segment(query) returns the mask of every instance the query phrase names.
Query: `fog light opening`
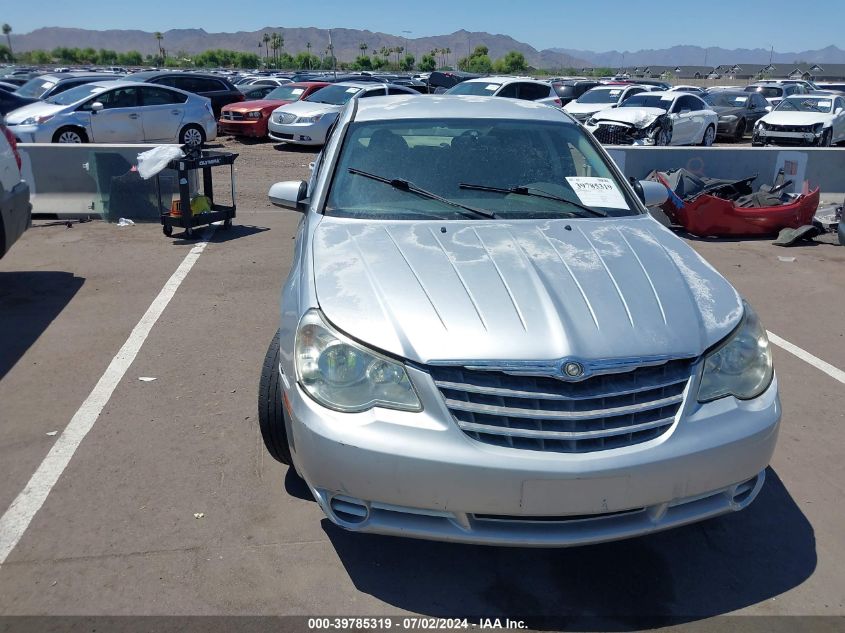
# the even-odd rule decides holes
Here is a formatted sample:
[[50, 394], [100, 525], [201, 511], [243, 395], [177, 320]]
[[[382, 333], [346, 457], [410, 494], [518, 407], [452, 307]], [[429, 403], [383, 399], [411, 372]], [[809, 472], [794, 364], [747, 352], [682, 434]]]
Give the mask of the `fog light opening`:
[[353, 524], [360, 524], [366, 521], [369, 517], [369, 508], [367, 504], [360, 500], [347, 497], [334, 496], [331, 500], [329, 505], [336, 518], [342, 523]]
[[736, 486], [732, 499], [733, 503], [741, 505], [754, 493], [757, 484], [758, 476], [751, 479]]

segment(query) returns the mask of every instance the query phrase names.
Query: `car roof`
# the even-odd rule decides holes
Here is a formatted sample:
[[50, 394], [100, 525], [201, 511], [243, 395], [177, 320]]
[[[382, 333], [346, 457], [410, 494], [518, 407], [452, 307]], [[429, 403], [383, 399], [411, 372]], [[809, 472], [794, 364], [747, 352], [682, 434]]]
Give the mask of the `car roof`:
[[379, 97], [356, 100], [357, 108], [354, 121], [413, 119], [425, 119], [476, 118], [538, 120], [556, 122], [571, 122], [570, 118], [560, 110], [537, 102], [486, 96], [454, 95], [409, 95]]
[[492, 83], [505, 84], [515, 82], [525, 82], [538, 83], [546, 85], [550, 83], [533, 79], [529, 77], [495, 76], [497, 75], [490, 76], [478, 77], [465, 80], [466, 83]]
[[35, 78], [42, 79], [50, 79], [58, 82], [69, 79], [90, 78], [105, 78], [115, 76], [111, 73], [100, 73], [94, 72], [72, 71], [73, 72], [50, 73], [39, 75]]
[[680, 91], [651, 91], [646, 93], [639, 93], [648, 96], [654, 96], [665, 97], [674, 99], [686, 96], [698, 97], [698, 95], [693, 94]]

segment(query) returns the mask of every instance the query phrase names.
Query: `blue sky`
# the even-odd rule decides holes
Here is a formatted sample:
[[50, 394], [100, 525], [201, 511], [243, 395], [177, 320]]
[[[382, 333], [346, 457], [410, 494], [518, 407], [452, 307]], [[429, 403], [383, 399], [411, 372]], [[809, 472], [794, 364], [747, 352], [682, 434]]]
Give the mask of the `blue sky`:
[[172, 28], [203, 28], [208, 31], [250, 31], [265, 27], [342, 27], [380, 31], [400, 35], [406, 30], [412, 31], [411, 37], [449, 33], [459, 29], [504, 33], [538, 48], [563, 47], [598, 51], [655, 48], [684, 44], [730, 48], [770, 48], [786, 53], [833, 45], [845, 46], [842, 27], [845, 22], [845, 3], [841, 0], [766, 0], [765, 4], [732, 0], [707, 0], [701, 3], [684, 0], [643, 1], [639, 0], [522, 0], [518, 2], [499, 0], [419, 0], [412, 2], [377, 0], [329, 0], [289, 2], [262, 0], [234, 3], [229, 0], [148, 0], [97, 2], [82, 5], [64, 0], [38, 0], [37, 5], [9, 0], [0, 11], [0, 21], [10, 23], [16, 32], [26, 32], [45, 25], [97, 29], [130, 28], [165, 31]]

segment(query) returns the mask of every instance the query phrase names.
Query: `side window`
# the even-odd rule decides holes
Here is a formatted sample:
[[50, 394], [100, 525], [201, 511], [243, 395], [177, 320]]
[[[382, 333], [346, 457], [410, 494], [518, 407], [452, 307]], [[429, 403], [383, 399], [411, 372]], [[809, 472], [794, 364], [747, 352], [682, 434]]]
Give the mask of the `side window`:
[[835, 101], [834, 107], [834, 111], [837, 109], [845, 109], [845, 99], [838, 97]]
[[671, 113], [675, 113], [676, 114], [681, 112], [685, 107], [685, 101], [684, 97], [678, 97], [675, 102], [671, 109]]
[[389, 87], [388, 90], [388, 95], [403, 95], [408, 94], [407, 92], [401, 89], [393, 87]]
[[143, 107], [144, 106], [166, 105], [184, 103], [188, 96], [162, 88], [152, 87], [144, 87], [140, 88]]
[[221, 82], [212, 78], [198, 77], [190, 78], [193, 83], [194, 89], [191, 91], [199, 93], [223, 91], [227, 90], [226, 86]]
[[639, 88], [631, 88], [630, 90], [625, 93], [623, 93], [624, 95], [624, 99], [626, 99], [633, 95], [645, 92], [645, 89]]
[[367, 89], [358, 95], [358, 98], [365, 98], [372, 97], [381, 96], [385, 95], [385, 89], [381, 87], [373, 89]]
[[751, 95], [752, 101], [756, 106], [756, 109], [765, 109], [768, 103], [762, 96], [757, 93], [754, 93]]
[[58, 84], [49, 92], [49, 96], [54, 96], [64, 92], [72, 88], [88, 83], [84, 81], [67, 81]]
[[697, 98], [693, 96], [689, 96], [691, 97], [686, 97], [688, 105], [691, 111], [700, 111], [705, 109], [701, 101]]
[[502, 87], [496, 94], [496, 96], [508, 98], [517, 98], [518, 94], [518, 83], [513, 82]]
[[97, 101], [101, 102], [106, 110], [110, 109], [125, 108], [133, 108], [137, 106], [138, 102], [138, 89], [134, 87], [126, 87], [112, 90], [102, 93], [95, 98], [92, 102]]
[[550, 97], [550, 86], [532, 83], [521, 83], [519, 86], [519, 99], [534, 101], [540, 99]]
[[165, 76], [153, 80], [152, 83], [173, 87], [181, 88], [182, 77]]

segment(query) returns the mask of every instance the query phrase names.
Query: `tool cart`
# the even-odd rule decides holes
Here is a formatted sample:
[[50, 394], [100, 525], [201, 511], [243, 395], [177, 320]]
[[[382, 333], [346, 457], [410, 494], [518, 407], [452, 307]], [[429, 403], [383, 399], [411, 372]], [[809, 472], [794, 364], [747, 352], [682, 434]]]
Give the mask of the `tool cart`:
[[[185, 238], [193, 238], [197, 227], [203, 226], [223, 220], [223, 228], [229, 228], [236, 214], [234, 164], [239, 154], [206, 150], [186, 150], [186, 157], [169, 161], [167, 167], [177, 172], [179, 187], [179, 199], [172, 202], [171, 209], [167, 210], [160, 204], [160, 218], [164, 235], [171, 236], [175, 226], [185, 228]], [[232, 205], [219, 204], [214, 201], [212, 174], [212, 168], [228, 165], [230, 169], [231, 193]], [[191, 198], [190, 183], [190, 172], [202, 170], [202, 194]], [[159, 201], [161, 200], [159, 179], [157, 175], [156, 180]]]

